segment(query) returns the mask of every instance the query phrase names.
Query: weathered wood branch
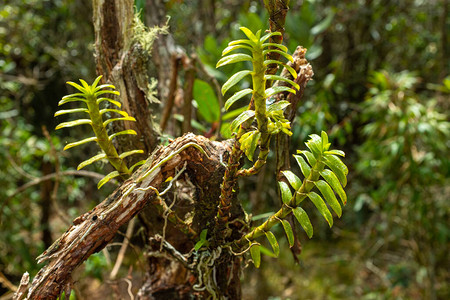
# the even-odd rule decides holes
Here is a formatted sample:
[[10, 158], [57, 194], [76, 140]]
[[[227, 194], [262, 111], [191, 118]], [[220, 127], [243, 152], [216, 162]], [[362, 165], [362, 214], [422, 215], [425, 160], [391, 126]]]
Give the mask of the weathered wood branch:
[[[128, 180], [115, 190], [112, 194], [96, 207], [75, 219], [72, 226], [49, 248], [37, 259], [41, 262], [46, 261], [50, 262], [41, 269], [35, 277], [28, 291], [27, 299], [55, 299], [72, 284], [71, 273], [91, 255], [101, 250], [112, 240], [120, 226], [126, 223], [148, 205], [157, 205], [160, 200], [156, 195], [158, 191], [163, 190], [167, 178], [175, 176], [176, 171], [186, 164], [186, 171], [193, 179], [206, 185], [208, 178], [223, 177], [223, 169], [219, 158], [231, 150], [226, 142], [222, 143], [211, 141], [201, 136], [187, 134], [173, 141], [170, 145], [155, 150], [144, 165]], [[209, 213], [209, 218], [213, 218], [216, 212], [214, 210]], [[204, 226], [199, 224], [193, 224], [193, 226]]]

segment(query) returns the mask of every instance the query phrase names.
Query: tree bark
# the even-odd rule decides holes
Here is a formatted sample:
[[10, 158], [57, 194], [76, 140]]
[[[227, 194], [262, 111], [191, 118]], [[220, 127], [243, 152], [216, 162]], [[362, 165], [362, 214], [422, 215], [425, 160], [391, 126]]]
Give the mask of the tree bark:
[[[120, 226], [126, 223], [146, 206], [159, 207], [161, 200], [157, 195], [156, 191], [161, 192], [167, 184], [166, 179], [176, 176], [179, 167], [186, 164], [185, 172], [189, 178], [196, 186], [202, 196], [209, 190], [210, 197], [198, 197], [216, 202], [209, 205], [217, 208], [220, 191], [217, 187], [223, 176], [224, 168], [221, 164], [220, 157], [226, 155], [230, 150], [230, 145], [226, 142], [218, 142], [210, 141], [204, 137], [188, 134], [177, 139], [169, 145], [155, 150], [142, 167], [107, 198], [93, 209], [75, 219], [72, 226], [48, 249], [38, 258], [38, 262], [49, 261], [48, 265], [44, 266], [35, 277], [28, 291], [27, 299], [56, 299], [63, 292], [70, 293], [72, 282], [71, 273], [91, 255], [101, 250], [112, 240]], [[239, 273], [241, 260], [228, 253], [224, 253], [217, 265], [217, 281], [222, 294], [232, 296], [234, 300], [240, 297]], [[164, 289], [179, 292], [173, 299], [183, 299], [189, 295], [205, 295], [192, 289], [196, 276], [194, 268], [190, 269], [187, 263], [177, 266], [179, 286]], [[199, 207], [201, 203], [193, 202], [191, 208], [195, 215], [193, 222], [188, 225], [197, 232], [209, 223], [214, 224], [213, 220], [217, 210], [206, 211]], [[178, 252], [189, 251], [193, 244], [192, 239], [188, 245], [175, 247]], [[143, 291], [144, 299], [150, 296]], [[165, 270], [152, 270], [157, 273]], [[151, 292], [156, 292], [154, 287]], [[234, 270], [231, 274], [230, 269]]]

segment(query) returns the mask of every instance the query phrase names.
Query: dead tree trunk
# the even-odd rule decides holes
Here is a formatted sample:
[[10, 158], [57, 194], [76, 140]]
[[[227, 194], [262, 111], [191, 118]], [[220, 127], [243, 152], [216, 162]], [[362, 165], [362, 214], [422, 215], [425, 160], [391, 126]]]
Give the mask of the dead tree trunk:
[[[38, 262], [49, 261], [48, 265], [41, 269], [32, 282], [27, 295], [27, 299], [56, 299], [63, 292], [70, 293], [72, 284], [71, 273], [91, 255], [103, 249], [112, 239], [120, 227], [149, 205], [158, 210], [167, 209], [169, 220], [175, 220], [170, 232], [178, 230], [178, 236], [185, 236], [190, 238], [175, 240], [170, 237], [157, 241], [158, 247], [162, 245], [163, 252], [173, 261], [178, 261], [178, 286], [158, 286], [157, 282], [143, 287], [139, 293], [140, 299], [149, 299], [158, 295], [171, 295], [171, 299], [185, 299], [193, 295], [202, 296], [204, 292], [195, 290], [194, 285], [198, 276], [197, 263], [194, 256], [186, 254], [193, 246], [193, 241], [198, 233], [209, 224], [212, 224], [217, 210], [204, 207], [204, 203], [208, 202], [208, 207], [217, 207], [220, 191], [219, 184], [222, 179], [224, 171], [220, 157], [226, 156], [230, 149], [229, 144], [225, 142], [213, 142], [201, 136], [188, 134], [177, 139], [168, 146], [159, 148], [150, 156], [145, 164], [127, 181], [96, 207], [75, 219], [72, 226], [46, 251], [38, 258]], [[168, 185], [167, 179], [182, 176], [193, 183], [201, 201], [192, 201], [190, 209], [195, 214], [192, 223], [181, 221], [184, 217], [177, 212], [168, 210], [162, 198], [158, 196]], [[239, 273], [241, 259], [223, 250], [217, 263], [217, 284], [223, 294], [234, 299], [240, 299]], [[160, 272], [158, 280], [164, 282], [164, 270], [155, 269], [155, 273]], [[233, 265], [235, 270], [230, 273]], [[158, 274], [149, 274], [153, 277]]]

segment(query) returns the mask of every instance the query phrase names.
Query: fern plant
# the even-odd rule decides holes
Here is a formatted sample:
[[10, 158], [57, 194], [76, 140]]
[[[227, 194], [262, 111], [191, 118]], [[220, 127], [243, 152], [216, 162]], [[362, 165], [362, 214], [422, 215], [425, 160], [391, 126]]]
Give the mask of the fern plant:
[[[107, 130], [107, 125], [116, 121], [137, 121], [125, 112], [116, 108], [106, 108], [100, 109], [101, 103], [108, 102], [120, 109], [122, 103], [104, 96], [108, 94], [119, 95], [119, 92], [114, 90], [114, 85], [106, 84], [97, 86], [102, 76], [98, 76], [92, 84], [88, 85], [84, 80], [80, 79], [81, 85], [73, 82], [66, 82], [70, 85], [77, 89], [79, 92], [65, 96], [58, 103], [59, 106], [71, 102], [81, 102], [83, 107], [65, 110], [60, 110], [55, 113], [55, 117], [66, 114], [80, 113], [87, 114], [89, 118], [80, 119], [73, 121], [60, 123], [56, 128], [57, 130], [62, 128], [78, 126], [78, 125], [89, 124], [94, 132], [94, 136], [75, 142], [65, 145], [64, 150], [91, 142], [96, 142], [103, 152], [79, 164], [77, 168], [79, 170], [95, 162], [105, 159], [116, 169], [104, 177], [98, 184], [98, 188], [100, 188], [111, 179], [118, 177], [123, 180], [127, 179], [136, 167], [144, 163], [143, 159], [129, 168], [128, 168], [124, 159], [129, 156], [134, 154], [143, 153], [143, 150], [134, 150], [125, 152], [119, 155], [112, 142], [114, 138], [120, 135], [136, 135], [137, 133], [131, 129], [118, 132], [108, 135]], [[104, 121], [104, 117], [107, 113], [111, 115], [116, 114], [121, 117], [106, 118]]]

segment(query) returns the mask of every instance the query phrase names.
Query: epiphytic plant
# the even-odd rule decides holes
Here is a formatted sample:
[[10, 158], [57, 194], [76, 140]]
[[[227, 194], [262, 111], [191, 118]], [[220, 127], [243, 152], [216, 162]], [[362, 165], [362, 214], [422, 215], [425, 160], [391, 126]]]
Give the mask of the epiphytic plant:
[[[100, 109], [101, 102], [108, 102], [120, 108], [122, 104], [118, 101], [102, 96], [106, 94], [119, 95], [119, 92], [114, 90], [115, 86], [108, 84], [97, 86], [102, 76], [98, 76], [95, 80], [92, 85], [88, 85], [84, 80], [80, 79], [82, 85], [72, 82], [66, 82], [81, 92], [79, 92], [65, 96], [62, 99], [58, 104], [59, 106], [69, 102], [80, 102], [84, 103], [84, 107], [66, 110], [60, 110], [55, 113], [55, 117], [65, 114], [78, 113], [84, 113], [89, 115], [89, 118], [66, 122], [59, 124], [56, 129], [86, 124], [90, 124], [95, 136], [68, 144], [64, 148], [64, 150], [90, 142], [96, 141], [103, 152], [79, 164], [77, 168], [79, 170], [95, 162], [106, 158], [116, 170], [105, 176], [98, 184], [99, 188], [113, 178], [119, 177], [123, 180], [129, 177], [129, 176], [136, 167], [145, 162], [141, 161], [128, 168], [124, 159], [128, 156], [139, 153], [143, 153], [143, 150], [134, 150], [125, 152], [119, 155], [112, 142], [114, 138], [120, 135], [136, 135], [137, 133], [131, 129], [118, 132], [108, 135], [106, 126], [112, 122], [119, 121], [136, 121], [124, 111], [114, 108], [106, 108]], [[103, 117], [106, 113], [120, 115], [120, 117], [107, 118], [105, 121]]]
[[[286, 101], [276, 101], [271, 97], [281, 92], [296, 93], [300, 86], [292, 80], [276, 75], [266, 74], [267, 66], [275, 64], [280, 65], [287, 69], [294, 79], [298, 78], [296, 71], [287, 64], [277, 60], [266, 60], [267, 53], [275, 52], [292, 61], [292, 56], [288, 54], [285, 46], [275, 43], [264, 43], [269, 37], [282, 34], [278, 32], [272, 32], [261, 37], [261, 31], [254, 33], [244, 27], [240, 28], [248, 38], [230, 42], [228, 46], [223, 52], [224, 57], [217, 62], [217, 67], [243, 61], [250, 61], [253, 66], [253, 70], [240, 71], [230, 77], [221, 88], [223, 94], [247, 75], [252, 75], [252, 87], [237, 92], [225, 102], [226, 110], [235, 102], [247, 95], [252, 94], [252, 99], [247, 110], [237, 117], [231, 124], [231, 128], [235, 135], [235, 143], [230, 157], [222, 186], [221, 201], [219, 207], [218, 222], [227, 223], [231, 197], [236, 177], [256, 174], [265, 163], [269, 152], [270, 137], [281, 132], [291, 135], [289, 122], [284, 116], [284, 110], [290, 103]], [[321, 136], [313, 134], [306, 145], [310, 150], [298, 151], [304, 158], [300, 155], [294, 155], [304, 177], [303, 182], [299, 177], [289, 170], [282, 171], [289, 185], [285, 182], [279, 182], [283, 205], [280, 210], [267, 219], [263, 224], [253, 229], [239, 240], [231, 243], [236, 249], [240, 249], [247, 244], [255, 266], [260, 267], [260, 244], [254, 240], [260, 236], [265, 235], [272, 247], [275, 255], [279, 255], [279, 246], [274, 234], [270, 230], [274, 225], [281, 223], [286, 233], [290, 246], [294, 244], [294, 236], [290, 223], [285, 219], [292, 213], [311, 239], [313, 232], [313, 228], [307, 214], [300, 206], [304, 199], [309, 198], [320, 212], [331, 227], [333, 223], [333, 218], [328, 206], [340, 217], [343, 212], [335, 194], [339, 196], [344, 206], [348, 200], [343, 189], [346, 185], [348, 169], [338, 156], [345, 156], [344, 152], [337, 150], [330, 150], [330, 144], [326, 133], [322, 131]], [[258, 159], [250, 169], [238, 169], [239, 160], [243, 153], [252, 161], [254, 153], [259, 143], [259, 150]], [[250, 50], [252, 56], [242, 53], [227, 55], [232, 51], [238, 49]], [[280, 85], [273, 86], [273, 80], [286, 83], [291, 86]], [[251, 122], [256, 118], [257, 128], [252, 127]], [[322, 196], [312, 190], [316, 187]]]

